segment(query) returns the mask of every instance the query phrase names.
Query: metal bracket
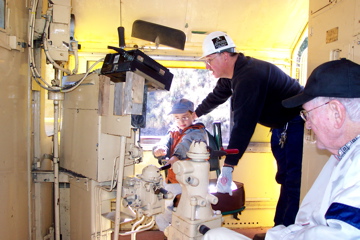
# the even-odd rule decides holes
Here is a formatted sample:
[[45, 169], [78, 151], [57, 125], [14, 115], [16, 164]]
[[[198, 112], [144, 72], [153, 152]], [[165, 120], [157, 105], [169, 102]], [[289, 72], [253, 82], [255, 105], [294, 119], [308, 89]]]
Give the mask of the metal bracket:
[[[35, 170], [36, 171], [32, 171], [33, 179], [35, 183], [53, 182], [54, 182], [54, 173], [53, 171]], [[69, 183], [69, 177], [67, 174], [60, 172], [59, 175], [59, 182]]]

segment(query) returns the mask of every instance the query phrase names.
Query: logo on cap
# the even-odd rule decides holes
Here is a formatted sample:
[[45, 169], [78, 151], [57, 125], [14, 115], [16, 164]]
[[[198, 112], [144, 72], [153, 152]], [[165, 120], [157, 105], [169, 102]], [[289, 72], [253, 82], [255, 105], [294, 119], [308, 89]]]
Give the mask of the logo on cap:
[[212, 41], [214, 45], [215, 49], [221, 48], [222, 47], [227, 46], [229, 45], [226, 39], [225, 40], [225, 36], [218, 36], [220, 37], [213, 38]]

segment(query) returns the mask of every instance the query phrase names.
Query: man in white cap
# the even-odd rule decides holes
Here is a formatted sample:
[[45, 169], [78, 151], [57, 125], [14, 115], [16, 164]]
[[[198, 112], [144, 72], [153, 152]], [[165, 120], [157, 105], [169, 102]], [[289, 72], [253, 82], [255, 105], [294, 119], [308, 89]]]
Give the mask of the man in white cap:
[[288, 225], [293, 223], [299, 207], [303, 142], [303, 121], [298, 115], [299, 109], [287, 109], [282, 106], [281, 101], [302, 92], [303, 88], [296, 80], [286, 75], [283, 71], [273, 64], [246, 56], [241, 53], [236, 53], [234, 41], [225, 33], [218, 31], [208, 34], [203, 43], [203, 56], [208, 70], [212, 71], [213, 75], [219, 79], [215, 88], [202, 102], [195, 111], [197, 117], [207, 114], [230, 97], [234, 123], [231, 133], [228, 148], [240, 150], [238, 154], [227, 155], [217, 185], [219, 192], [226, 192], [231, 194], [232, 171], [246, 150], [255, 129], [257, 123], [261, 124], [272, 129], [271, 147], [277, 162], [278, 168], [276, 179], [281, 186], [281, 191], [274, 220], [275, 225], [283, 224]]
[[[315, 69], [310, 76], [302, 93], [283, 101], [283, 105], [289, 108], [302, 105], [303, 109], [300, 113], [305, 122], [306, 128], [312, 130], [316, 136], [316, 144], [318, 148], [328, 150], [332, 155], [327, 162], [311, 188], [303, 200], [294, 224], [286, 227], [282, 225], [277, 226], [271, 229], [266, 233], [265, 240], [288, 240], [292, 239], [301, 240], [317, 239], [336, 240], [350, 240], [360, 239], [360, 139], [360, 65], [345, 59], [324, 63]], [[209, 231], [205, 234], [205, 240], [235, 239], [242, 240], [244, 236], [224, 228], [217, 228]]]

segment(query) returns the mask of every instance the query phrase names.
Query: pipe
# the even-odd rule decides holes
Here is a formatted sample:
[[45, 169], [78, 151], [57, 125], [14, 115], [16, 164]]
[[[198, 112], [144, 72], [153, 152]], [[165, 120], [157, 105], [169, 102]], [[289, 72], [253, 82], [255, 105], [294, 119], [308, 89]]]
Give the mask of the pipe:
[[194, 221], [195, 219], [196, 209], [197, 203], [197, 199], [195, 197], [191, 197], [190, 201], [191, 209], [191, 221]]
[[137, 227], [135, 232], [131, 234], [131, 240], [136, 240], [136, 235], [138, 232], [142, 232], [150, 229], [154, 226], [155, 222], [155, 218], [153, 215], [149, 223], [141, 226]]
[[[96, 215], [95, 224], [95, 233], [92, 238], [92, 239], [96, 239], [100, 238], [101, 240], [102, 232], [102, 223], [101, 218], [102, 220], [101, 211], [102, 206], [101, 195], [101, 186], [97, 185], [96, 184], [94, 192], [95, 204], [95, 210], [96, 212], [95, 217]], [[99, 227], [101, 229], [98, 231]]]
[[59, 159], [58, 150], [59, 152], [58, 145], [58, 129], [59, 107], [59, 102], [58, 100], [54, 100], [54, 141], [53, 139], [54, 147], [53, 151], [54, 153], [53, 161], [54, 175], [54, 198], [55, 220], [55, 238], [56, 240], [60, 240], [60, 212], [59, 185]]
[[145, 216], [143, 215], [140, 220], [136, 221], [133, 225], [131, 230], [134, 231], [136, 230], [137, 226], [139, 226], [144, 220], [145, 222]]
[[[31, 81], [31, 77], [29, 77], [27, 84], [27, 157], [26, 155], [27, 161], [27, 187], [28, 209], [28, 233], [29, 239], [33, 239], [32, 234], [33, 222], [33, 218], [32, 209], [33, 211], [32, 202], [33, 197], [32, 188], [32, 167], [31, 146], [32, 126], [31, 128], [32, 122], [32, 98]], [[31, 70], [29, 68], [28, 70], [28, 75], [30, 75], [29, 71]]]
[[113, 240], [118, 240], [119, 233], [120, 217], [120, 212], [121, 200], [123, 180], [123, 174], [125, 159], [125, 151], [126, 137], [124, 136], [120, 136], [120, 152], [118, 168], [117, 184], [116, 203], [115, 222], [115, 227], [114, 231]]
[[153, 215], [150, 221], [145, 225], [137, 226], [146, 220], [144, 215], [140, 220], [136, 222], [137, 224], [136, 230], [135, 227], [132, 227], [132, 230], [124, 233], [120, 233], [117, 235], [122, 236], [131, 235], [131, 239], [133, 240], [134, 237], [136, 237], [136, 233], [138, 233], [151, 229], [155, 224], [155, 218]]
[[145, 222], [145, 216], [143, 215], [141, 219], [134, 224], [131, 230], [132, 230], [131, 233], [131, 240], [135, 240], [136, 238], [136, 233], [138, 230], [138, 226], [141, 226], [142, 223]]

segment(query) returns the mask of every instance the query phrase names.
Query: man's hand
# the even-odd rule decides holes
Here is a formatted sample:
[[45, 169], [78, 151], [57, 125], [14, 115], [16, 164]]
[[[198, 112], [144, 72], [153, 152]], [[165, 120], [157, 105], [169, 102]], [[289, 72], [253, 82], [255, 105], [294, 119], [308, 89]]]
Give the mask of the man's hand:
[[231, 188], [232, 182], [232, 176], [233, 168], [229, 166], [223, 166], [222, 169], [220, 176], [218, 177], [217, 184], [217, 191], [221, 193], [229, 193], [230, 196], [232, 196], [232, 192]]

